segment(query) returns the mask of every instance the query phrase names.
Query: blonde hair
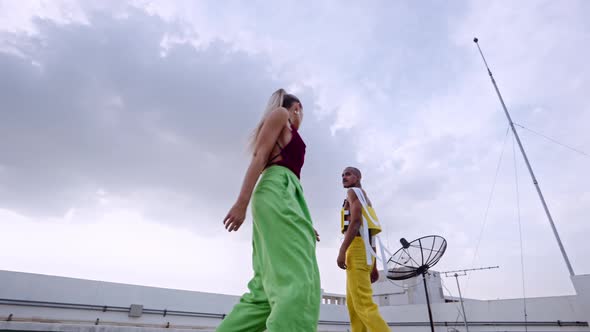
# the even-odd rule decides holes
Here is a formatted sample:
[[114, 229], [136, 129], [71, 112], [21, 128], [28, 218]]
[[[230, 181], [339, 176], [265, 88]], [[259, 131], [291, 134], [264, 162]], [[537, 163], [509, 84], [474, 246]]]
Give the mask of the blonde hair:
[[273, 93], [270, 97], [266, 107], [262, 116], [259, 122], [255, 128], [251, 136], [249, 146], [251, 150], [254, 150], [256, 142], [264, 122], [269, 113], [278, 108], [282, 106], [284, 98], [287, 93], [282, 87]]

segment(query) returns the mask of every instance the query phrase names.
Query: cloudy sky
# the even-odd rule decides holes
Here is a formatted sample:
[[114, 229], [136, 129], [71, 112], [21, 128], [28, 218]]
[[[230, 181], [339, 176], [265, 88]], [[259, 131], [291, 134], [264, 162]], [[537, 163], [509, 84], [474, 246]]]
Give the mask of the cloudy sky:
[[[435, 1], [416, 3], [405, 1], [264, 1], [114, 1], [0, 1], [0, 269], [240, 295], [251, 275], [250, 258], [251, 219], [239, 233], [226, 234], [221, 221], [236, 197], [249, 158], [245, 143], [271, 92], [282, 86], [300, 96], [307, 114], [301, 131], [309, 149], [302, 181], [315, 224], [322, 237], [318, 250], [323, 289], [343, 294], [346, 280], [335, 262], [339, 245], [339, 208], [345, 193], [340, 186], [340, 172], [344, 166], [355, 165], [364, 171], [364, 184], [386, 229], [383, 238], [394, 251], [399, 241], [436, 233], [448, 239], [448, 251], [436, 267], [439, 271], [499, 265], [499, 269], [472, 273], [462, 279], [464, 296], [486, 299], [521, 297], [523, 293], [519, 224], [520, 211], [526, 296], [573, 294], [568, 273], [522, 159], [508, 130], [505, 118], [472, 38], [477, 35], [515, 122], [590, 154], [590, 100], [590, 70], [586, 63], [590, 56], [590, 2], [584, 1]], [[590, 186], [589, 157], [558, 145], [525, 129], [518, 129], [577, 275], [590, 273], [589, 245]], [[452, 295], [457, 295], [453, 279], [443, 279]]]

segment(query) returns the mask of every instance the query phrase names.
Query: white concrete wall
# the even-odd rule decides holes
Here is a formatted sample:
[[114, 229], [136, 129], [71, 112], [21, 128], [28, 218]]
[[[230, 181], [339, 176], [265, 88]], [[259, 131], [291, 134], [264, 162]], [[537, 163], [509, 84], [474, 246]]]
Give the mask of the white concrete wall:
[[[228, 312], [239, 297], [224, 295], [149, 287], [4, 271], [0, 271], [0, 299], [10, 299], [128, 307], [132, 304], [141, 304], [147, 309], [161, 309], [222, 314]], [[0, 305], [0, 329], [101, 332], [149, 332], [153, 329], [162, 332], [177, 329], [198, 329], [204, 331], [212, 330], [220, 323], [220, 318], [189, 317], [155, 314], [145, 314], [138, 318], [129, 317], [127, 312], [103, 312], [96, 310], [65, 309], [10, 305]], [[576, 296], [564, 296], [561, 297], [527, 299], [528, 321], [587, 321], [587, 316], [579, 304], [581, 300]], [[524, 320], [522, 299], [515, 300], [469, 301], [465, 303], [468, 320], [472, 322], [519, 322]], [[423, 324], [428, 322], [426, 305], [381, 306], [380, 310], [386, 320], [393, 323], [392, 330], [401, 332], [428, 331], [427, 325], [419, 326], [396, 326], [402, 323], [416, 323]], [[348, 322], [347, 306], [333, 305], [322, 305], [320, 320], [324, 322], [336, 322], [320, 324], [319, 331], [346, 331], [349, 327], [337, 322]], [[457, 316], [459, 303], [436, 303], [432, 305], [434, 320], [438, 322], [462, 322], [461, 318]], [[524, 326], [472, 326], [469, 331], [524, 331]], [[529, 327], [527, 331], [590, 331], [587, 327]], [[437, 331], [446, 332], [449, 327], [437, 326]], [[587, 281], [580, 281], [583, 288], [588, 286]], [[6, 322], [9, 314], [13, 314], [11, 322]], [[92, 324], [98, 317], [99, 321], [98, 327]], [[162, 329], [169, 322], [171, 329]], [[464, 331], [459, 325], [457, 330]], [[142, 327], [141, 331], [135, 327]]]
[[[406, 284], [410, 286], [408, 289], [409, 299], [409, 304], [426, 304], [426, 296], [422, 278], [421, 276], [406, 280]], [[443, 303], [445, 302], [439, 273], [435, 272], [434, 274], [427, 275], [426, 280], [430, 302], [433, 303]]]
[[[11, 299], [50, 302], [128, 307], [132, 304], [141, 304], [146, 309], [171, 310], [223, 314], [228, 314], [240, 297], [235, 296], [188, 291], [122, 284], [8, 271], [0, 271], [0, 299]], [[128, 312], [103, 312], [95, 310], [65, 309], [9, 305], [0, 305], [0, 321], [5, 321], [11, 313], [13, 322], [0, 322], [0, 330], [19, 325], [21, 330], [40, 326], [31, 323], [54, 322], [55, 326], [50, 330], [59, 330], [59, 326], [69, 326], [73, 324], [80, 324], [87, 327], [98, 318], [99, 326], [114, 325], [129, 327], [140, 326], [147, 328], [160, 328], [168, 323], [173, 328], [185, 328], [208, 327], [212, 329], [219, 324], [220, 318], [187, 317], [168, 315], [143, 314], [140, 318], [128, 317]], [[346, 321], [348, 317], [345, 305], [321, 305], [321, 319], [329, 321]], [[324, 331], [346, 331], [347, 326], [334, 326]]]
[[590, 275], [586, 274], [587, 275], [579, 275], [572, 277], [572, 281], [577, 294], [578, 305], [583, 312], [583, 317], [585, 317], [585, 320], [590, 321]]
[[[386, 273], [380, 270], [380, 279], [372, 285], [375, 302], [382, 306], [395, 305], [420, 304], [425, 304], [426, 300], [422, 277], [420, 276], [401, 281], [392, 281], [386, 278]], [[434, 271], [429, 275], [427, 275], [426, 280], [431, 303], [445, 303], [445, 298], [442, 289], [443, 289], [439, 273]]]
[[144, 308], [167, 309], [213, 313], [228, 313], [239, 298], [235, 296], [170, 289], [88, 280], [15, 272], [0, 271], [0, 298], [13, 299], [100, 305], [119, 306], [129, 306], [133, 304], [142, 304]]
[[[531, 322], [540, 321], [582, 321], [583, 316], [577, 305], [576, 296], [566, 296], [562, 297], [534, 298], [527, 300], [527, 310], [528, 316], [527, 321]], [[472, 301], [465, 302], [466, 315], [469, 322], [524, 322], [523, 299], [514, 300]], [[391, 322], [422, 322], [427, 321], [427, 308], [423, 305], [407, 305], [392, 307], [381, 307], [380, 312]], [[433, 321], [463, 323], [462, 317], [458, 315], [460, 308], [460, 303], [440, 303], [432, 305]], [[524, 331], [524, 326], [490, 327], [470, 327], [470, 331]], [[558, 331], [562, 330], [569, 331], [590, 331], [588, 327], [563, 328], [553, 327], [528, 327], [528, 331]], [[403, 331], [420, 331], [420, 328], [404, 328]], [[436, 331], [447, 331], [448, 327], [438, 326]], [[457, 326], [458, 331], [465, 331], [464, 327]]]
[[386, 278], [386, 273], [383, 271], [379, 271], [379, 280], [372, 285], [374, 302], [381, 306], [409, 304], [409, 299], [407, 291], [403, 286], [402, 288], [403, 282], [401, 281], [395, 281], [395, 284]]

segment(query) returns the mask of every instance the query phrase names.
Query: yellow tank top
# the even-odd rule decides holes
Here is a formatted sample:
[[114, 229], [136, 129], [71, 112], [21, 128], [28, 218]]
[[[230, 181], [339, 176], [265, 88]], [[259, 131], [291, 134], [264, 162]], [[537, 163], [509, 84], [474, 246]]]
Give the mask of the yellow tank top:
[[[370, 235], [373, 236], [381, 232], [382, 230], [377, 216], [375, 211], [372, 206], [368, 206], [367, 202], [360, 188], [353, 188], [357, 196], [361, 203], [362, 208], [361, 212], [362, 216], [362, 221], [363, 225], [366, 221]], [[341, 211], [341, 232], [344, 233], [347, 229], [349, 224], [349, 220], [345, 220], [345, 216], [350, 216], [350, 210], [345, 210], [344, 205]]]

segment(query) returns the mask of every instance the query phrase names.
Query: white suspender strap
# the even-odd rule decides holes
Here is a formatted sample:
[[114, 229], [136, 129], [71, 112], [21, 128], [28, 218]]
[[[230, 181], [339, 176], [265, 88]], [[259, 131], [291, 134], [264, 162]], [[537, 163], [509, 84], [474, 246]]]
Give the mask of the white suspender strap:
[[[386, 252], [390, 255], [392, 254], [384, 247], [382, 242], [379, 236], [375, 234], [374, 238], [379, 242], [381, 257], [378, 257], [377, 253], [374, 251], [370, 241], [369, 233], [369, 229], [367, 221], [365, 217], [361, 211], [362, 223], [360, 229], [361, 236], [365, 244], [366, 253], [367, 261], [367, 265], [372, 265], [373, 263], [372, 258], [375, 257], [382, 262], [383, 269], [387, 271], [387, 259], [384, 252]], [[369, 212], [368, 208], [368, 204], [363, 192], [360, 188], [355, 187], [351, 189], [353, 189], [363, 208], [366, 212], [366, 214], [371, 220], [375, 225], [380, 225], [378, 221], [374, 219]]]

